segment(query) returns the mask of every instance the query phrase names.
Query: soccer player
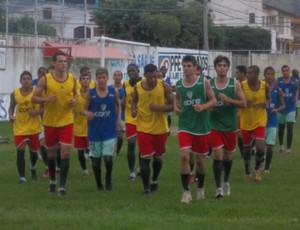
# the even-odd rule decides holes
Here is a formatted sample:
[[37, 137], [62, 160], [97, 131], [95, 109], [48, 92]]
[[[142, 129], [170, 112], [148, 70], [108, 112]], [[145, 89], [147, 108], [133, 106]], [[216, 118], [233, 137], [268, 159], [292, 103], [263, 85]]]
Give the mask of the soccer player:
[[256, 160], [255, 167], [253, 171], [254, 181], [261, 181], [261, 175], [259, 170], [260, 166], [264, 159], [265, 147], [265, 130], [267, 119], [267, 114], [266, 109], [267, 103], [269, 99], [269, 91], [268, 87], [264, 81], [259, 80], [260, 69], [257, 65], [253, 65], [247, 68], [247, 80], [242, 82], [242, 87], [245, 95], [247, 106], [246, 108], [240, 108], [240, 125], [242, 133], [243, 143], [243, 155], [245, 168], [245, 172], [244, 181], [247, 182], [249, 181], [251, 177], [250, 165], [251, 157], [252, 143], [255, 139], [256, 155]]
[[214, 107], [216, 103], [215, 97], [208, 80], [202, 77], [196, 75], [197, 62], [195, 57], [187, 55], [183, 58], [182, 62], [184, 77], [176, 83], [176, 93], [174, 105], [174, 110], [177, 115], [179, 115], [178, 128], [178, 138], [180, 149], [180, 155], [181, 159], [180, 166], [180, 172], [183, 191], [181, 203], [189, 204], [192, 200], [191, 193], [189, 187], [189, 177], [190, 173], [189, 158], [189, 153], [192, 152], [195, 154], [195, 159], [197, 166], [196, 174], [198, 181], [197, 199], [202, 199], [205, 197], [204, 186], [206, 167], [205, 158], [209, 151], [210, 139], [209, 110]]
[[88, 92], [91, 79], [90, 74], [86, 73], [83, 73], [80, 77], [79, 79], [80, 89], [77, 90], [77, 93], [78, 97], [76, 107], [74, 113], [74, 148], [77, 149], [78, 155], [78, 159], [84, 176], [85, 175], [89, 175], [89, 173], [86, 164], [85, 153], [89, 153], [89, 149], [88, 132], [87, 121], [88, 123], [87, 117], [82, 114], [82, 111], [84, 107], [85, 102], [85, 98]]
[[285, 109], [278, 113], [278, 124], [279, 122], [278, 131], [278, 136], [280, 148], [280, 153], [284, 153], [284, 147], [283, 142], [285, 126], [287, 127], [287, 139], [286, 144], [287, 146], [286, 151], [287, 155], [291, 153], [291, 149], [293, 137], [293, 129], [295, 121], [296, 113], [296, 103], [298, 96], [299, 86], [298, 79], [291, 77], [290, 68], [286, 64], [281, 67], [282, 76], [277, 79], [278, 86], [282, 89], [285, 105]]
[[[244, 81], [247, 80], [246, 73], [247, 75], [247, 67], [243, 65], [238, 65], [240, 66], [236, 66], [236, 69], [234, 77], [238, 80], [240, 84]], [[240, 128], [239, 115], [239, 111], [238, 114], [238, 136], [237, 141], [238, 139], [238, 146], [240, 153], [241, 157], [243, 157], [243, 147], [242, 136]]]
[[25, 71], [21, 73], [20, 78], [21, 87], [16, 89], [11, 93], [11, 97], [9, 109], [9, 120], [13, 123], [13, 127], [15, 143], [17, 150], [17, 167], [19, 175], [19, 183], [22, 184], [26, 183], [25, 172], [25, 151], [26, 145], [28, 145], [30, 154], [30, 161], [31, 177], [33, 180], [37, 180], [36, 173], [36, 163], [38, 158], [39, 142], [39, 133], [41, 132], [41, 128], [40, 105], [32, 103], [31, 100], [33, 94], [34, 88], [32, 84], [32, 75], [29, 71]]
[[105, 68], [98, 68], [96, 71], [96, 88], [90, 89], [86, 96], [86, 101], [84, 107], [83, 113], [88, 119], [88, 136], [90, 144], [90, 156], [96, 183], [98, 191], [103, 191], [103, 186], [101, 176], [101, 162], [103, 157], [106, 169], [105, 182], [105, 187], [109, 192], [112, 188], [112, 180], [113, 158], [115, 140], [117, 136], [117, 129], [119, 129], [121, 125], [121, 107], [119, 101], [118, 91], [112, 87], [107, 85], [108, 79], [108, 70]]
[[53, 54], [52, 59], [54, 69], [52, 73], [48, 73], [40, 79], [36, 88], [33, 94], [32, 101], [34, 103], [44, 103], [44, 110], [43, 121], [45, 136], [45, 142], [47, 150], [48, 162], [48, 166], [50, 174], [50, 179], [49, 192], [56, 192], [56, 179], [55, 170], [56, 162], [55, 164], [56, 150], [59, 143], [60, 148], [61, 158], [60, 178], [58, 191], [58, 195], [62, 196], [66, 195], [65, 187], [69, 169], [69, 162], [72, 139], [74, 117], [73, 112], [77, 99], [76, 84], [76, 80], [73, 74], [67, 72], [67, 57], [65, 53], [59, 52]]
[[113, 74], [113, 78], [114, 82], [112, 86], [116, 89], [118, 90], [119, 98], [121, 106], [121, 116], [122, 126], [120, 130], [118, 130], [118, 136], [116, 144], [116, 148], [115, 150], [117, 156], [120, 152], [123, 144], [123, 134], [125, 131], [125, 122], [124, 103], [124, 94], [125, 96], [124, 89], [122, 83], [123, 75], [121, 71], [120, 70], [116, 70]]
[[125, 95], [124, 99], [125, 115], [125, 133], [127, 141], [127, 160], [130, 173], [128, 178], [134, 182], [136, 178], [136, 174], [134, 170], [135, 164], [135, 158], [136, 136], [137, 135], [136, 128], [136, 118], [132, 117], [131, 104], [132, 106], [132, 98], [134, 90], [134, 86], [135, 86], [137, 82], [141, 81], [142, 77], [139, 77], [139, 70], [136, 64], [129, 64], [127, 67], [127, 71], [129, 78], [129, 80], [124, 81], [124, 87]]
[[[211, 135], [211, 142], [213, 157], [213, 169], [216, 187], [215, 198], [222, 198], [223, 195], [230, 196], [230, 191], [229, 178], [232, 166], [232, 154], [236, 148], [237, 131], [238, 127], [237, 112], [237, 108], [242, 108], [246, 107], [246, 100], [239, 81], [235, 78], [226, 76], [230, 66], [230, 61], [228, 57], [224, 56], [217, 56], [214, 61], [214, 67], [217, 74], [217, 77], [210, 80], [210, 83], [217, 100], [217, 105], [210, 111]], [[221, 185], [221, 177], [223, 168], [224, 170], [224, 183]]]
[[[157, 190], [158, 186], [158, 177], [162, 168], [162, 158], [165, 152], [165, 146], [169, 131], [166, 112], [173, 111], [174, 100], [171, 88], [169, 84], [157, 79], [157, 68], [154, 64], [149, 64], [144, 67], [144, 79], [135, 85], [132, 104], [132, 117], [136, 117], [137, 136], [137, 140], [141, 157], [140, 162], [140, 171], [142, 179], [144, 191], [144, 194], [148, 194]], [[150, 181], [150, 173], [151, 175], [150, 164], [151, 158], [153, 158], [152, 166], [153, 172], [151, 182]]]
[[265, 140], [267, 147], [266, 146], [266, 151], [264, 171], [265, 173], [269, 173], [270, 171], [269, 170], [273, 155], [273, 150], [275, 143], [276, 136], [278, 123], [278, 119], [277, 114], [285, 108], [285, 105], [283, 97], [283, 93], [281, 89], [275, 83], [275, 71], [273, 67], [270, 66], [265, 68], [264, 73], [265, 81], [268, 86], [269, 86], [270, 94], [270, 100], [267, 107], [267, 114], [268, 118], [266, 128], [266, 140]]

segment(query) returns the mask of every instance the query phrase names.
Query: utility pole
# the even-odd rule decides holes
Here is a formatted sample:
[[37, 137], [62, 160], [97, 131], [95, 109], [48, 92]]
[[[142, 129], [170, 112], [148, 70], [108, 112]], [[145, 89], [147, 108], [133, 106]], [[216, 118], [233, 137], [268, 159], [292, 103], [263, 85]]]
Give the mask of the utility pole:
[[87, 13], [87, 0], [84, 0], [84, 38], [85, 40], [87, 36], [86, 31], [87, 27], [86, 23]]
[[205, 50], [209, 50], [208, 39], [208, 0], [204, 0], [204, 9], [203, 20], [203, 24], [204, 44], [203, 49]]
[[8, 0], [6, 0], [6, 37], [8, 34], [9, 30], [8, 26], [9, 28], [9, 22], [8, 24], [9, 20], [9, 16], [8, 13], [9, 15], [8, 6], [9, 8], [8, 4]]
[[66, 1], [62, 0], [62, 13], [61, 28], [61, 38], [64, 38], [64, 31], [65, 23], [64, 10], [64, 6], [65, 2]]

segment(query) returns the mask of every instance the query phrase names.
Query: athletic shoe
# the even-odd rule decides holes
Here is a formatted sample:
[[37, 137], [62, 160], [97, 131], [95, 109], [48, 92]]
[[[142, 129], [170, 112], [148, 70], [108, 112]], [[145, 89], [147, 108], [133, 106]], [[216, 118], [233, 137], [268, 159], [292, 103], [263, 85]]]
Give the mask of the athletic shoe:
[[197, 200], [204, 199], [205, 199], [205, 189], [203, 188], [198, 188], [197, 191], [196, 198]]
[[65, 188], [58, 188], [58, 196], [62, 197], [66, 195], [66, 193]]
[[97, 189], [99, 191], [103, 191], [104, 189], [102, 185], [100, 186], [98, 186]]
[[56, 187], [56, 181], [50, 181], [50, 182], [49, 186], [48, 191], [52, 193], [55, 193]]
[[251, 178], [251, 174], [247, 174], [245, 175], [244, 176], [244, 183], [248, 183], [249, 182]]
[[145, 189], [143, 192], [143, 195], [147, 195], [145, 196], [150, 195], [151, 191], [149, 189]]
[[129, 176], [129, 178], [131, 181], [135, 181], [136, 180], [136, 176], [135, 172], [131, 172]]
[[26, 178], [24, 177], [20, 177], [19, 180], [19, 184], [21, 185], [26, 183]]
[[255, 170], [253, 171], [254, 179], [255, 181], [260, 182], [262, 179], [261, 175], [259, 170]]
[[156, 181], [152, 181], [151, 179], [150, 186], [150, 192], [156, 192], [158, 188], [158, 182]]
[[267, 169], [265, 169], [264, 172], [266, 174], [270, 174], [270, 171]]
[[286, 154], [291, 154], [291, 150], [289, 149], [287, 149], [286, 152]]
[[50, 175], [49, 171], [50, 170], [46, 169], [43, 174], [43, 178], [48, 178]]
[[110, 191], [112, 188], [112, 184], [110, 180], [108, 183], [107, 181], [105, 187], [107, 191]]
[[189, 204], [192, 200], [191, 192], [189, 191], [184, 191], [182, 195], [181, 203], [185, 204]]
[[88, 176], [89, 175], [89, 171], [86, 169], [82, 171], [83, 175]]
[[215, 196], [216, 199], [223, 198], [223, 191], [221, 187], [220, 187], [216, 189]]
[[279, 148], [279, 153], [282, 154], [284, 153], [284, 146], [282, 144]]
[[56, 167], [55, 171], [56, 169], [56, 173], [59, 173], [60, 171], [60, 167]]
[[230, 196], [231, 191], [230, 190], [230, 186], [229, 182], [225, 182], [222, 184], [223, 194], [225, 196]]

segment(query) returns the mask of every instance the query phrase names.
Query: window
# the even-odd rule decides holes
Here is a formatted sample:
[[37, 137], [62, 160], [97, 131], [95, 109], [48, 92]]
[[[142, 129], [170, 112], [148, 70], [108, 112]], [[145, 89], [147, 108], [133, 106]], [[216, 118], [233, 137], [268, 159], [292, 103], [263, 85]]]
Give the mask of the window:
[[43, 8], [43, 19], [52, 19], [52, 8]]
[[255, 13], [249, 13], [249, 22], [250, 24], [254, 24], [255, 22]]

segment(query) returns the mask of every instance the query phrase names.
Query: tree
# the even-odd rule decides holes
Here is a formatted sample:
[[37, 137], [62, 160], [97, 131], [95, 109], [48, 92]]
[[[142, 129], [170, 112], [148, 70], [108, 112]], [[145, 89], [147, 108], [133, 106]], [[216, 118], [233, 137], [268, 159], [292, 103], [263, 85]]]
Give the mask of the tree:
[[[9, 33], [29, 34], [33, 34], [35, 33], [34, 28], [34, 20], [32, 17], [26, 16], [21, 16], [23, 17], [13, 18], [9, 19]], [[52, 27], [40, 22], [39, 21], [37, 25], [38, 35], [55, 36], [56, 36], [56, 32], [55, 28]]]
[[0, 0], [0, 32], [5, 32], [5, 21], [6, 21], [5, 19], [6, 17], [4, 0]]
[[271, 36], [270, 31], [264, 29], [258, 28], [253, 28], [246, 26], [242, 27], [226, 27], [225, 34], [226, 39], [225, 43], [226, 49], [230, 49], [232, 50], [236, 49], [257, 50], [269, 50], [271, 47]]
[[158, 45], [163, 46], [170, 46], [176, 42], [176, 36], [180, 34], [181, 29], [180, 27], [181, 25], [177, 18], [171, 15], [161, 14], [155, 14], [155, 15], [148, 13], [143, 13], [141, 16], [141, 24], [143, 25], [150, 30], [154, 38], [158, 40]]

